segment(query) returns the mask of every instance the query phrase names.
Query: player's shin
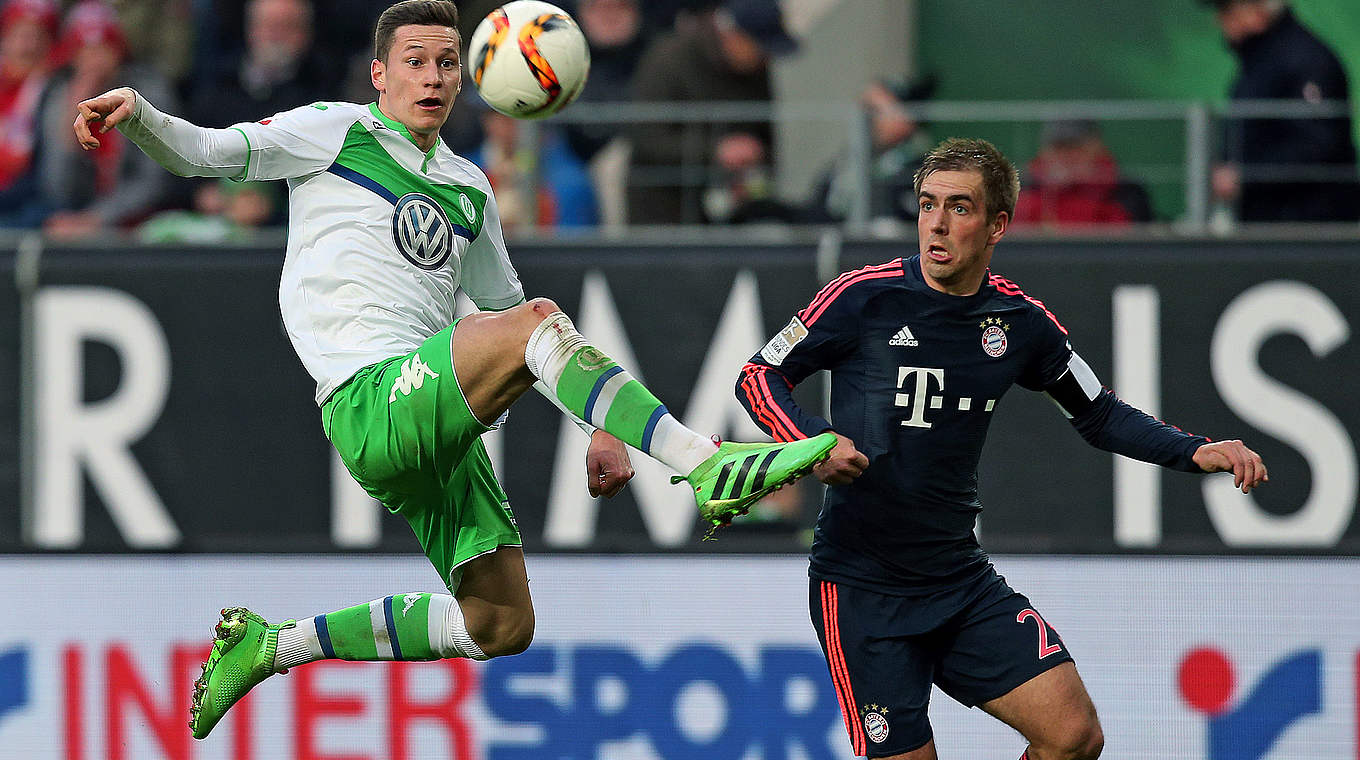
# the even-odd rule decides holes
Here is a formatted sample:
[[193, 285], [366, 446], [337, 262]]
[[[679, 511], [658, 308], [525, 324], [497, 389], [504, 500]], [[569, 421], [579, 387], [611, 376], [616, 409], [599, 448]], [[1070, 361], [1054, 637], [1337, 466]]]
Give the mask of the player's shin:
[[280, 629], [274, 664], [276, 672], [321, 659], [337, 659], [353, 661], [397, 660], [422, 661], [458, 657], [482, 660], [488, 658], [468, 634], [461, 610], [453, 597], [441, 594], [410, 593], [385, 597], [360, 605], [298, 621], [294, 626]]
[[553, 392], [564, 407], [593, 426], [602, 429], [681, 473], [689, 473], [714, 454], [717, 446], [707, 438], [682, 425], [650, 391], [610, 358], [593, 346], [577, 331], [569, 318], [561, 312], [553, 312], [539, 324], [529, 338], [525, 356], [527, 367]]

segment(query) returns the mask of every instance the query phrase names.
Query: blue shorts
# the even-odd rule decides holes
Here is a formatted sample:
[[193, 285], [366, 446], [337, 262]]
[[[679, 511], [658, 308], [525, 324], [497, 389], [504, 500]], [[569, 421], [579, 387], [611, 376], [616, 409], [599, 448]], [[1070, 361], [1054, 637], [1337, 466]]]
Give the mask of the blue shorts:
[[1073, 660], [1056, 631], [1047, 624], [1025, 596], [1011, 589], [1000, 575], [990, 570], [964, 589], [949, 590], [948, 597], [963, 602], [931, 627], [920, 627], [920, 606], [932, 606], [937, 600], [889, 595], [814, 578], [810, 586], [810, 613], [827, 661], [855, 755], [885, 757], [912, 751], [930, 742], [932, 735], [927, 713], [932, 683], [963, 705], [973, 707], [999, 697], [1053, 667]]

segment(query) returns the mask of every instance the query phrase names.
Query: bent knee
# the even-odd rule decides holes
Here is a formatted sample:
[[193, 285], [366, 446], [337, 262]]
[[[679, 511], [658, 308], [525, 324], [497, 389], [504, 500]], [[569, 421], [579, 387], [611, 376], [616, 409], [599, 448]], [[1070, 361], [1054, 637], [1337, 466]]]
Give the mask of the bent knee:
[[534, 636], [535, 623], [533, 611], [517, 612], [498, 615], [492, 624], [485, 629], [477, 639], [479, 646], [487, 657], [500, 657], [523, 653], [530, 645]]
[[1093, 717], [1073, 726], [1064, 735], [1060, 743], [1060, 751], [1056, 756], [1072, 760], [1096, 760], [1100, 755], [1103, 749], [1104, 741], [1103, 732], [1097, 720]]
[[560, 307], [552, 300], [544, 297], [536, 297], [527, 301], [523, 306], [537, 315], [540, 321], [553, 313], [562, 311]]

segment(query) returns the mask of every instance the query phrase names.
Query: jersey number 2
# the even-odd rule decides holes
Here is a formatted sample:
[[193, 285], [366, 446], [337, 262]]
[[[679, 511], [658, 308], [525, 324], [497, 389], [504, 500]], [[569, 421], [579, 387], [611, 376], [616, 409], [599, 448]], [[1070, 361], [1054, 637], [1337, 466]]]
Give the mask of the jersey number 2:
[[1038, 612], [1033, 609], [1025, 609], [1018, 614], [1016, 619], [1018, 623], [1023, 623], [1032, 616], [1038, 626], [1039, 640], [1039, 660], [1062, 650], [1061, 644], [1048, 644], [1048, 627]]

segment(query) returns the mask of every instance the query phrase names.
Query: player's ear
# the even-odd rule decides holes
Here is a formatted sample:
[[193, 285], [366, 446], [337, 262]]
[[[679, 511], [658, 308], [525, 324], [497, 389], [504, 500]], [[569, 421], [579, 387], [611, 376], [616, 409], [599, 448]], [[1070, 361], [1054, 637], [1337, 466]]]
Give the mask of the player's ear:
[[385, 93], [385, 65], [382, 61], [375, 58], [371, 63], [371, 83], [378, 92]]
[[1007, 212], [1001, 211], [994, 216], [988, 242], [993, 245], [1000, 241], [1008, 227], [1010, 216]]

